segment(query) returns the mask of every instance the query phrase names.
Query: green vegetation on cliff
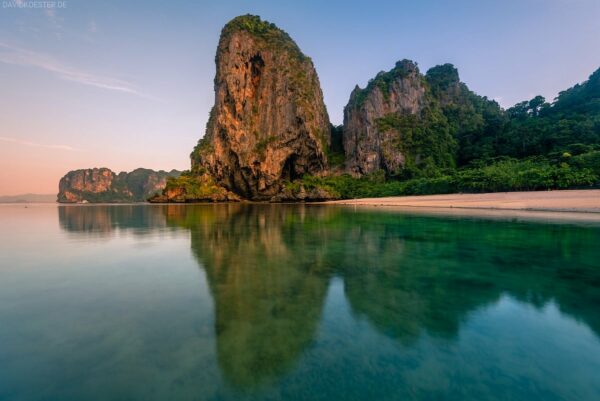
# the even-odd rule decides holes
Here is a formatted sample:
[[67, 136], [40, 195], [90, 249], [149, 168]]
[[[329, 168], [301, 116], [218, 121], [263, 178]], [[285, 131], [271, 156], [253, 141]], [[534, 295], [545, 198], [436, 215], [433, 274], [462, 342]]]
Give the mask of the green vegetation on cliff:
[[391, 150], [385, 151], [399, 152], [405, 155], [404, 165], [401, 170], [388, 174], [396, 178], [405, 179], [434, 176], [438, 174], [441, 169], [453, 168], [455, 164], [453, 155], [455, 151], [456, 144], [447, 120], [437, 106], [423, 108], [420, 116], [395, 114], [389, 114], [376, 120], [376, 124], [381, 131], [387, 131], [392, 130], [398, 133], [393, 142]]
[[295, 185], [302, 184], [306, 190], [318, 188], [325, 190], [342, 199], [409, 195], [422, 195], [452, 193], [475, 193], [543, 190], [577, 188], [583, 189], [600, 186], [600, 151], [593, 151], [576, 156], [565, 155], [557, 161], [539, 157], [520, 160], [509, 158], [447, 171], [443, 174], [435, 176], [405, 180], [386, 179], [385, 173], [381, 170], [375, 173], [356, 178], [347, 174], [335, 176], [321, 177], [306, 176]]
[[468, 89], [466, 85], [460, 81], [457, 69], [452, 64], [445, 64], [429, 69], [426, 74], [426, 81], [430, 90], [430, 96], [440, 104], [441, 109], [449, 124], [451, 133], [455, 140], [457, 145], [455, 149], [456, 165], [461, 166], [475, 159], [483, 159], [497, 156], [493, 148], [493, 140], [504, 128], [508, 121], [507, 116], [496, 102], [477, 95]]
[[212, 202], [235, 201], [240, 200], [237, 196], [215, 183], [214, 179], [201, 168], [193, 172], [187, 171], [182, 172], [180, 176], [168, 178], [162, 194], [157, 194], [147, 200], [153, 203], [172, 202], [178, 203], [197, 202]]
[[[247, 199], [258, 200], [268, 200], [282, 194], [284, 179], [300, 177], [305, 174], [319, 174], [327, 168], [326, 156], [330, 142], [330, 124], [317, 75], [311, 60], [305, 56], [289, 35], [273, 24], [252, 15], [243, 15], [235, 18], [226, 24], [222, 30], [216, 54], [215, 103], [210, 113], [204, 137], [199, 141], [191, 155], [191, 172], [196, 175], [209, 174], [217, 186], [234, 192]], [[188, 186], [186, 192], [190, 198], [195, 189]]]
[[[358, 178], [346, 175], [321, 178], [303, 177], [305, 187], [322, 187], [343, 198], [371, 197], [462, 192], [488, 192], [600, 187], [600, 69], [593, 73], [587, 81], [561, 93], [553, 103], [547, 103], [541, 95], [504, 111], [496, 102], [475, 94], [460, 80], [456, 68], [449, 63], [429, 69], [425, 77], [427, 105], [420, 115], [393, 113], [376, 120], [377, 129], [382, 132], [394, 131], [398, 134], [391, 150], [405, 154], [404, 165], [399, 175], [381, 170]], [[350, 103], [364, 102], [367, 93], [375, 87], [386, 93], [392, 80], [402, 75], [403, 71], [399, 66], [407, 62], [400, 62], [388, 73], [380, 73], [362, 90], [355, 90]]]
[[566, 153], [590, 151], [595, 145], [600, 145], [600, 68], [590, 76], [588, 81], [561, 92], [554, 102], [548, 103], [541, 95], [517, 104], [504, 112], [495, 103], [465, 91], [452, 104], [447, 106], [444, 111], [447, 116], [453, 111], [458, 117], [449, 119], [459, 125], [458, 137], [459, 143], [459, 165], [463, 165], [475, 160], [484, 160], [500, 156], [519, 158], [538, 156], [554, 157]]
[[[421, 74], [416, 63], [401, 59], [390, 71], [378, 73], [363, 89], [356, 87], [345, 110], [344, 127], [331, 127], [330, 134], [322, 125], [310, 130], [328, 160], [319, 171], [295, 171], [299, 146], [287, 160], [269, 160], [272, 166], [283, 166], [281, 173], [270, 173], [264, 176], [270, 183], [265, 188], [285, 187], [279, 195], [275, 190], [259, 199], [284, 200], [319, 198], [328, 193], [343, 198], [391, 195], [588, 188], [600, 186], [600, 70], [593, 73], [587, 81], [560, 93], [556, 100], [549, 104], [541, 95], [503, 111], [497, 102], [474, 93], [460, 79], [457, 69], [451, 63], [436, 66]], [[280, 145], [278, 140], [281, 130], [274, 133], [251, 127], [236, 134], [254, 133], [256, 137], [241, 154], [258, 154], [254, 164], [240, 164], [240, 156], [232, 157], [228, 152], [219, 156], [232, 164], [227, 168], [211, 169], [222, 147], [214, 145], [215, 141], [233, 135], [229, 125], [217, 126], [219, 109], [214, 108], [210, 114], [205, 137], [199, 141], [193, 152], [191, 173], [169, 183], [165, 191], [180, 191], [185, 199], [204, 198], [219, 188], [215, 182], [248, 198], [258, 199], [247, 191], [259, 181], [247, 178], [266, 164], [266, 150]], [[269, 60], [284, 60], [276, 70], [284, 70], [294, 97], [295, 110], [307, 110], [320, 97], [318, 79], [309, 58], [305, 56], [287, 33], [257, 16], [245, 15], [233, 19], [223, 28], [217, 54], [218, 77], [236, 73], [220, 69], [219, 59], [230, 57], [229, 40], [246, 41], [264, 53], [271, 52]], [[245, 119], [258, 118], [258, 114], [270, 110], [257, 104], [250, 107]], [[300, 125], [316, 119], [312, 111], [295, 120]], [[213, 173], [214, 182], [192, 179]], [[302, 160], [301, 166], [311, 165], [313, 155]], [[226, 180], [219, 176], [224, 170], [229, 174]], [[260, 57], [258, 65], [262, 69], [264, 58]], [[363, 178], [345, 175], [345, 171]]]
[[173, 177], [167, 180], [165, 191], [178, 190], [183, 190], [183, 195], [185, 200], [190, 199], [199, 199], [208, 198], [218, 193], [220, 188], [214, 184], [214, 182], [210, 179], [204, 180], [200, 180], [197, 176], [193, 175], [188, 172], [184, 172], [178, 177]]
[[380, 89], [385, 99], [389, 99], [390, 88], [393, 81], [400, 78], [400, 79], [405, 78], [413, 71], [416, 66], [412, 61], [406, 59], [396, 62], [394, 68], [387, 72], [383, 71], [379, 72], [374, 78], [370, 80], [364, 89], [356, 88], [355, 93], [352, 99], [353, 103], [357, 106], [361, 106], [365, 101], [369, 93], [373, 91], [376, 87]]
[[241, 16], [236, 17], [226, 24], [222, 30], [221, 35], [221, 41], [227, 40], [230, 35], [238, 31], [246, 31], [254, 37], [264, 40], [270, 47], [280, 50], [287, 50], [301, 61], [304, 61], [310, 58], [306, 57], [293, 40], [288, 33], [279, 28], [274, 24], [263, 20], [257, 15], [246, 14]]
[[[431, 89], [426, 77], [420, 73], [417, 64], [409, 60], [400, 60], [391, 71], [377, 73], [376, 77], [370, 81], [364, 89], [356, 88], [353, 92], [345, 111], [345, 121], [350, 153], [355, 155], [351, 163], [350, 169], [364, 173], [372, 172], [377, 165], [385, 171], [388, 178], [407, 179], [437, 175], [441, 169], [455, 168], [457, 125], [446, 115], [440, 96]], [[373, 158], [376, 153], [377, 157], [373, 163], [365, 161]]]

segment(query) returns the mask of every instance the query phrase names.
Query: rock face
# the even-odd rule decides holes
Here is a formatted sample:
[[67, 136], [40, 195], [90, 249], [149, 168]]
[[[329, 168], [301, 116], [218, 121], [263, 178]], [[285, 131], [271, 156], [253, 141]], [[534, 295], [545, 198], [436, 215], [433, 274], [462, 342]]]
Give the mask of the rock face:
[[344, 111], [343, 145], [346, 156], [346, 167], [348, 171], [356, 175], [371, 173], [379, 169], [394, 171], [402, 167], [405, 162], [405, 155], [398, 147], [400, 139], [398, 133], [386, 127], [382, 127], [381, 120], [389, 116], [417, 116], [426, 105], [424, 82], [415, 63], [404, 60], [397, 63], [394, 69], [387, 73], [379, 73], [375, 79], [371, 81], [365, 89], [360, 89], [357, 85], [350, 96], [350, 100]]
[[327, 169], [326, 151], [328, 147], [331, 127], [316, 72], [311, 60], [302, 53], [294, 41], [283, 31], [256, 16], [245, 15], [234, 19], [223, 28], [216, 55], [215, 104], [211, 112], [204, 138], [200, 140], [192, 154], [192, 173], [200, 174], [209, 173], [217, 184], [247, 199], [258, 200], [269, 200], [284, 191], [285, 183], [301, 177], [305, 174], [320, 175]]
[[432, 68], [426, 75], [421, 74], [415, 62], [400, 60], [391, 71], [379, 73], [364, 89], [355, 88], [345, 109], [343, 126], [334, 127], [330, 124], [318, 78], [311, 60], [305, 56], [287, 33], [256, 16], [247, 15], [234, 18], [222, 30], [216, 54], [215, 103], [210, 113], [205, 134], [191, 153], [191, 170], [175, 180], [170, 181], [162, 194], [151, 198], [156, 202], [213, 202], [247, 200], [282, 202], [326, 200], [341, 196], [335, 184], [323, 184], [322, 176], [331, 176], [347, 172], [359, 176], [383, 171], [387, 178], [404, 179], [441, 176], [456, 166], [457, 160], [469, 161], [468, 151], [464, 156], [457, 150], [459, 142], [467, 151], [472, 138], [490, 134], [494, 126], [502, 126], [501, 111], [497, 104], [475, 95], [459, 79], [457, 70], [449, 64]]
[[161, 191], [165, 188], [168, 177], [178, 177], [181, 172], [174, 170], [169, 172], [152, 170], [140, 168], [128, 173], [124, 172], [117, 174], [107, 168], [94, 168], [92, 169], [83, 169], [71, 171], [61, 178], [59, 185], [58, 202], [65, 203], [94, 202], [137, 202], [144, 201], [149, 197]]
[[397, 62], [392, 71], [380, 73], [370, 81], [365, 89], [355, 88], [344, 111], [343, 143], [346, 160], [346, 170], [356, 176], [383, 170], [386, 175], [405, 179], [436, 175], [443, 169], [455, 167], [456, 162], [463, 164], [470, 159], [469, 154], [472, 143], [483, 137], [493, 138], [494, 134], [504, 123], [503, 112], [497, 103], [475, 94], [460, 80], [457, 69], [451, 64], [439, 65], [428, 70], [426, 75], [422, 75], [415, 62], [404, 60]]

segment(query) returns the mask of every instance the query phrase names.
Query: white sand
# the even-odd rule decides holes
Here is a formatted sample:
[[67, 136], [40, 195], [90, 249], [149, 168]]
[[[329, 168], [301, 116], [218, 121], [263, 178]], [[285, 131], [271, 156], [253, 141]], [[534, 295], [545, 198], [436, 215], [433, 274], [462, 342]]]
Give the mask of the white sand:
[[330, 204], [400, 207], [449, 208], [474, 209], [530, 211], [559, 212], [577, 212], [600, 213], [600, 190], [561, 190], [559, 191], [513, 192], [503, 193], [461, 194], [392, 197], [378, 198], [369, 198], [326, 202]]

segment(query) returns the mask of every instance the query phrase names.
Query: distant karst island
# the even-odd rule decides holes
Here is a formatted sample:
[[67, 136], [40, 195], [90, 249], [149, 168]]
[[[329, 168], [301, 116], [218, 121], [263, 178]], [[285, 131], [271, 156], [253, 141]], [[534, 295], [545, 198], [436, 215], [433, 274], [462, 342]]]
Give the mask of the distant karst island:
[[169, 177], [178, 177], [182, 172], [174, 170], [168, 172], [139, 168], [130, 172], [122, 172], [117, 174], [107, 168], [94, 168], [71, 171], [61, 178], [59, 185], [58, 203], [92, 203], [115, 202], [144, 202], [150, 197], [163, 190]]
[[318, 77], [313, 64], [286, 32], [257, 16], [245, 15], [234, 18], [222, 28], [216, 56], [215, 100], [204, 135], [191, 154], [191, 168], [187, 171], [155, 172], [144, 168], [118, 175], [106, 168], [71, 171], [60, 180], [59, 202], [149, 202], [308, 201], [403, 195], [537, 190], [598, 187], [600, 183], [600, 68], [586, 81], [562, 92], [550, 104], [540, 95], [505, 110], [495, 101], [475, 94], [460, 80], [457, 69], [451, 64], [435, 66], [422, 75], [415, 61], [401, 60], [390, 71], [378, 73], [363, 90], [356, 85], [345, 108], [343, 126], [333, 126], [329, 119]]

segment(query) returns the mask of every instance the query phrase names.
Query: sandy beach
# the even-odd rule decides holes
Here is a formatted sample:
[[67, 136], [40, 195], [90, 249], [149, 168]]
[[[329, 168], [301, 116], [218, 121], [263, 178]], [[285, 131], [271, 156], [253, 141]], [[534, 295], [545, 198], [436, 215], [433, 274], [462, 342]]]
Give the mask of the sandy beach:
[[389, 207], [428, 208], [443, 208], [497, 210], [559, 212], [600, 213], [600, 190], [559, 190], [554, 191], [517, 192], [472, 194], [457, 194], [371, 198], [335, 201], [326, 202], [332, 204]]

